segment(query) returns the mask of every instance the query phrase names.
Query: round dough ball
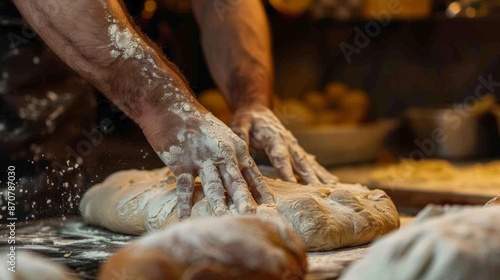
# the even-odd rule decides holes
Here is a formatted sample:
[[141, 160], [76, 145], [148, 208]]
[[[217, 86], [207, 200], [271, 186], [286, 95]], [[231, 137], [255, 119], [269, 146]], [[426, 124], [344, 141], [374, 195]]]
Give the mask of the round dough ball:
[[349, 267], [340, 279], [345, 280], [379, 279], [390, 280], [402, 279], [409, 280], [432, 279], [498, 279], [500, 274], [500, 237], [500, 211], [495, 207], [486, 208], [478, 207], [470, 207], [443, 209], [436, 209], [422, 210], [427, 218], [418, 219], [400, 230], [380, 239], [369, 250], [366, 256]]
[[291, 127], [295, 128], [300, 127], [306, 127], [315, 123], [316, 121], [316, 117], [312, 110], [307, 106], [300, 101], [296, 99], [286, 99], [281, 102], [280, 106], [275, 107], [275, 114], [282, 122], [286, 127]]
[[342, 116], [342, 123], [349, 124], [358, 124], [366, 120], [367, 114], [368, 113], [364, 110], [356, 109], [354, 110], [348, 111], [343, 113]]
[[319, 123], [323, 125], [327, 125], [338, 124], [342, 122], [343, 117], [341, 112], [333, 110], [329, 110], [327, 111], [321, 112], [319, 115]]
[[328, 107], [328, 101], [327, 103], [326, 98], [321, 92], [313, 91], [305, 94], [302, 98], [307, 105], [318, 113], [318, 111], [323, 111], [327, 109]]
[[367, 111], [370, 106], [370, 102], [366, 92], [363, 91], [358, 89], [355, 89], [350, 91], [349, 90], [348, 94], [342, 96], [342, 97], [339, 102], [340, 107], [345, 111], [353, 111], [358, 110], [367, 112]]
[[338, 106], [338, 103], [343, 96], [347, 93], [349, 89], [347, 85], [341, 82], [331, 82], [326, 85], [324, 90], [328, 101], [330, 106]]
[[100, 272], [99, 279], [111, 279], [117, 270], [131, 279], [153, 280], [168, 279], [304, 279], [307, 270], [306, 249], [300, 238], [283, 224], [264, 219], [251, 216], [226, 216], [215, 218], [209, 218], [184, 222], [176, 225], [168, 229], [144, 236], [121, 250], [106, 262]]

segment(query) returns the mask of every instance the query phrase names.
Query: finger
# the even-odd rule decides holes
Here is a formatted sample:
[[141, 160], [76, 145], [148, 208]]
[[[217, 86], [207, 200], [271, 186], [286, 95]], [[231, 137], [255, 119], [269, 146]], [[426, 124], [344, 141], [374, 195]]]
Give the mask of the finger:
[[316, 175], [316, 173], [310, 164], [307, 158], [307, 154], [299, 145], [294, 143], [290, 148], [290, 152], [292, 156], [292, 161], [293, 167], [295, 171], [298, 175], [302, 182], [307, 184], [316, 183], [320, 183], [319, 179]]
[[190, 217], [191, 213], [193, 192], [194, 188], [194, 175], [187, 173], [178, 175], [176, 180], [177, 200], [177, 214], [180, 221], [183, 221]]
[[232, 198], [236, 208], [239, 214], [255, 214], [256, 209], [252, 200], [252, 197], [247, 185], [239, 169], [234, 163], [230, 163], [226, 165], [222, 164], [218, 166], [224, 185], [229, 194]]
[[232, 122], [231, 127], [234, 133], [238, 135], [248, 146], [250, 142], [249, 138], [249, 134], [251, 127], [251, 117], [249, 116], [243, 116], [239, 115], [234, 117]]
[[225, 194], [223, 185], [221, 180], [219, 176], [219, 173], [216, 167], [212, 165], [209, 165], [202, 168], [200, 172], [200, 179], [201, 179], [204, 192], [209, 204], [210, 205], [215, 216], [218, 216], [230, 213], [227, 206]]
[[310, 155], [308, 155], [308, 159], [311, 164], [312, 168], [314, 169], [316, 174], [319, 178], [324, 184], [336, 184], [339, 180], [338, 178], [327, 170], [316, 161], [314, 156]]
[[242, 168], [242, 174], [249, 186], [253, 197], [259, 204], [275, 204], [274, 198], [269, 189], [262, 175], [255, 164], [252, 159], [249, 159], [250, 164]]
[[274, 166], [282, 180], [290, 182], [298, 182], [294, 175], [290, 156], [287, 149], [285, 145], [282, 141], [275, 141], [265, 148], [265, 151], [268, 156], [271, 163]]

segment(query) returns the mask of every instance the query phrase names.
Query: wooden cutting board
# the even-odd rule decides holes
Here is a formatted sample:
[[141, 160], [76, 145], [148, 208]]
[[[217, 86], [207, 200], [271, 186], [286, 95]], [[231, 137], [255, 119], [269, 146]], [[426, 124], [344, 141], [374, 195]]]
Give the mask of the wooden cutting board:
[[374, 189], [377, 188], [385, 191], [392, 199], [401, 212], [407, 212], [402, 209], [407, 208], [412, 212], [420, 210], [429, 204], [462, 204], [483, 205], [492, 198], [500, 194], [500, 186], [497, 184], [477, 184], [472, 181], [457, 182], [431, 181], [420, 182], [416, 181], [403, 182], [396, 180], [392, 182], [380, 182], [373, 180], [370, 174], [380, 167], [375, 165], [365, 165], [361, 166], [356, 166], [339, 168], [331, 170], [332, 173], [339, 177], [341, 182], [354, 183], [359, 183]]

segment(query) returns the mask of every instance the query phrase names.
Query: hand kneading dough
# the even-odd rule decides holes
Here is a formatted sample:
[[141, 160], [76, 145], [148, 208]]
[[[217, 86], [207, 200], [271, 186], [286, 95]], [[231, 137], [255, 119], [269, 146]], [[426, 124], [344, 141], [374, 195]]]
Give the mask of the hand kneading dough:
[[307, 264], [305, 248], [299, 237], [289, 230], [286, 226], [256, 217], [235, 217], [227, 216], [216, 218], [209, 218], [199, 221], [190, 221], [176, 225], [162, 231], [146, 235], [118, 252], [104, 265], [100, 272], [99, 279], [112, 279], [117, 271], [125, 279], [159, 280], [168, 279], [303, 279], [307, 270]]
[[388, 235], [376, 242], [365, 257], [349, 267], [341, 279], [346, 280], [382, 279], [386, 280], [399, 279], [411, 280], [474, 279], [500, 279], [500, 210], [496, 207], [483, 208], [479, 207], [445, 207], [429, 206], [421, 212], [416, 220], [399, 231]]
[[[270, 190], [275, 195], [276, 205], [258, 205], [256, 216], [283, 222], [301, 237], [309, 251], [326, 251], [343, 247], [359, 245], [368, 243], [377, 237], [399, 227], [399, 216], [393, 203], [383, 191], [377, 190], [371, 191], [361, 185], [339, 184], [334, 186], [320, 185], [303, 185], [276, 180], [266, 179]], [[109, 176], [105, 181], [90, 188], [83, 197], [80, 206], [82, 216], [87, 223], [103, 227], [113, 231], [130, 234], [140, 234], [159, 230], [179, 222], [175, 211], [176, 203], [175, 177], [168, 168], [163, 168], [151, 171], [143, 171], [133, 170], [117, 172]], [[198, 182], [195, 187], [191, 220], [212, 216], [211, 209]], [[232, 213], [237, 213], [232, 202], [229, 199], [228, 204]]]
[[1, 252], [2, 265], [0, 265], [0, 280], [34, 280], [32, 279], [40, 280], [76, 280], [77, 278], [72, 276], [70, 270], [64, 266], [49, 260], [39, 255], [24, 251], [17, 251], [15, 263], [15, 273], [8, 270], [10, 266], [8, 262], [7, 253], [6, 251]]

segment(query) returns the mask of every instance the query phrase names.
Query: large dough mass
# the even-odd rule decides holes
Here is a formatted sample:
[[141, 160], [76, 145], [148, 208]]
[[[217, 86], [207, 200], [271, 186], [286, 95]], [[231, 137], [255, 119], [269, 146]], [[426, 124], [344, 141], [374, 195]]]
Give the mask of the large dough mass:
[[397, 280], [401, 279], [410, 280], [433, 280], [452, 279], [456, 280], [483, 279], [500, 279], [500, 210], [496, 207], [463, 207], [459, 206], [445, 207], [430, 205], [420, 213], [412, 224], [377, 241], [369, 250], [366, 256], [348, 268], [341, 280], [369, 280], [374, 279]]
[[[265, 179], [276, 200], [276, 205], [258, 205], [257, 216], [283, 222], [301, 237], [309, 251], [325, 251], [368, 243], [377, 237], [399, 227], [398, 213], [390, 198], [381, 190], [370, 190], [358, 184], [316, 185], [303, 185], [270, 179]], [[118, 232], [137, 235], [162, 229], [179, 222], [175, 211], [176, 203], [175, 177], [168, 168], [163, 168], [150, 171], [131, 170], [118, 172], [111, 175], [103, 182], [90, 188], [83, 197], [80, 205], [82, 216], [87, 223]], [[197, 182], [195, 188], [192, 214], [190, 220], [212, 216], [211, 209], [202, 191], [201, 184]], [[230, 198], [228, 204], [232, 213], [237, 213]]]

